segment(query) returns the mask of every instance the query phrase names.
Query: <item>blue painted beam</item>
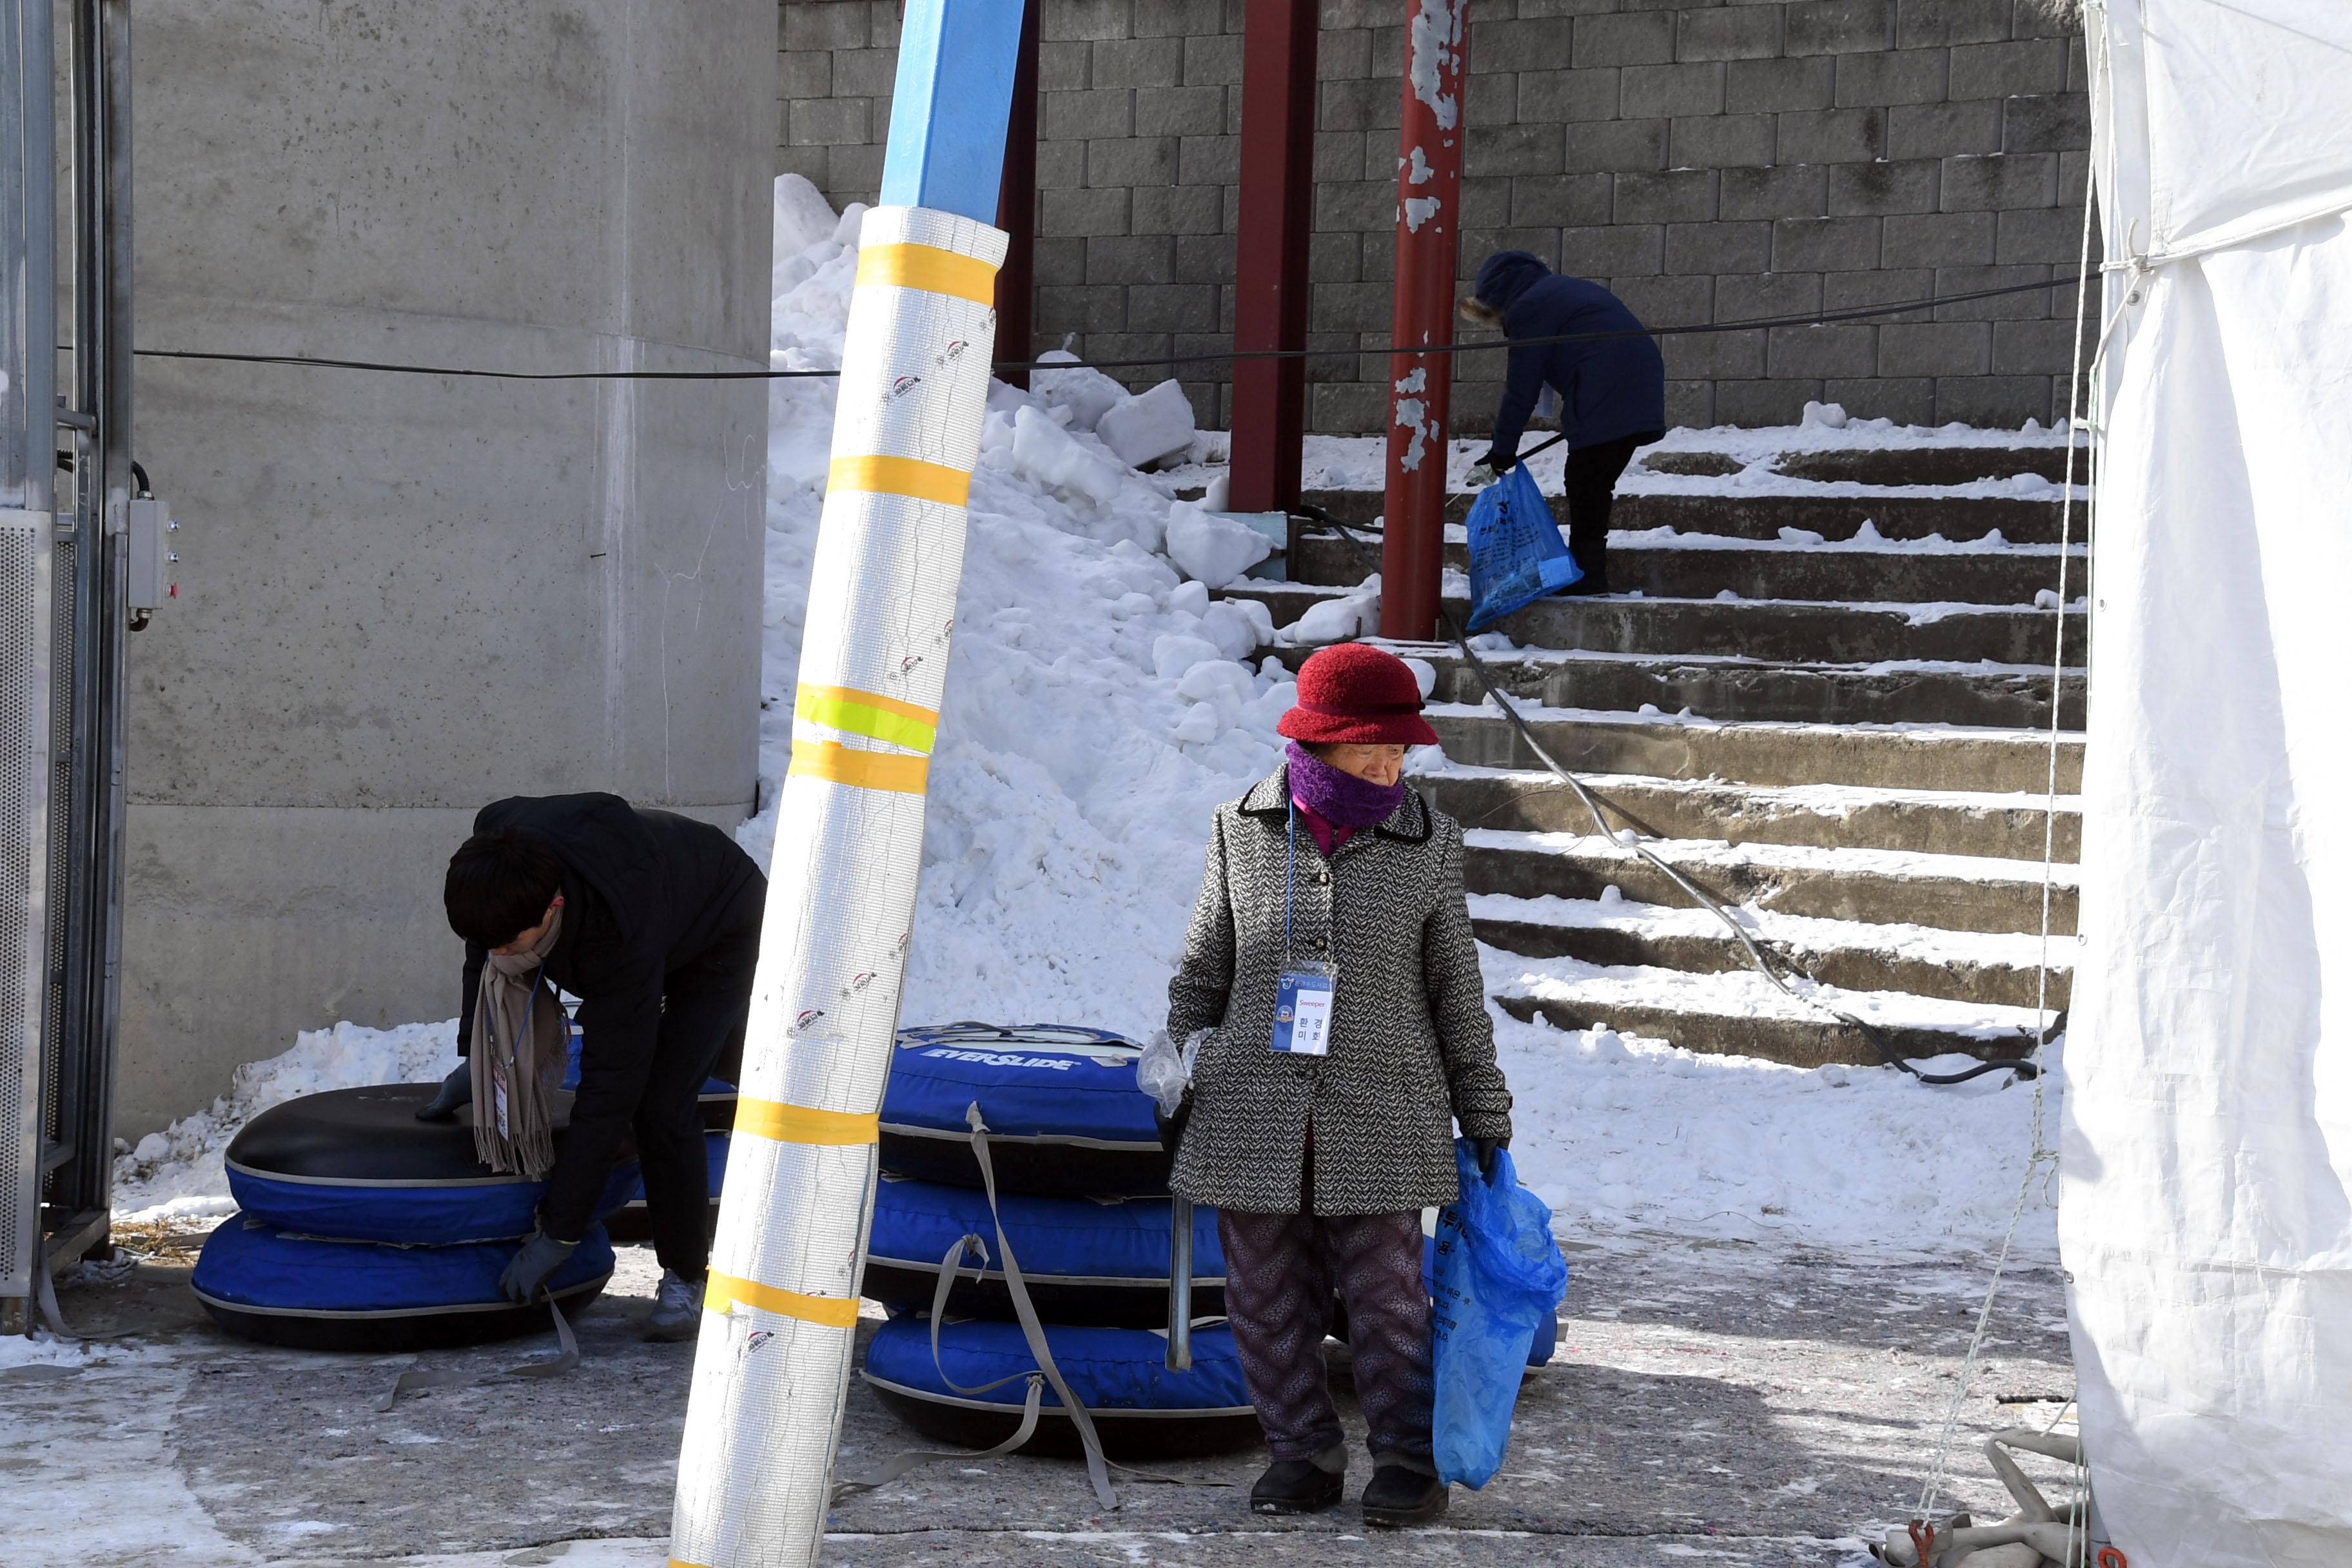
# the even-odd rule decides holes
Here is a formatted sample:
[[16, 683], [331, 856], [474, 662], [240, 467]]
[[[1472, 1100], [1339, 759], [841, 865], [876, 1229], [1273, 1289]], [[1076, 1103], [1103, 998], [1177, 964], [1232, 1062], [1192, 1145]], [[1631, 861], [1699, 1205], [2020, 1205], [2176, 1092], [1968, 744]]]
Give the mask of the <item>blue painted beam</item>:
[[1008, 119], [1019, 57], [1024, 7], [1020, 0], [908, 0], [903, 19], [891, 122], [879, 195], [883, 205], [923, 206], [993, 223], [997, 216]]

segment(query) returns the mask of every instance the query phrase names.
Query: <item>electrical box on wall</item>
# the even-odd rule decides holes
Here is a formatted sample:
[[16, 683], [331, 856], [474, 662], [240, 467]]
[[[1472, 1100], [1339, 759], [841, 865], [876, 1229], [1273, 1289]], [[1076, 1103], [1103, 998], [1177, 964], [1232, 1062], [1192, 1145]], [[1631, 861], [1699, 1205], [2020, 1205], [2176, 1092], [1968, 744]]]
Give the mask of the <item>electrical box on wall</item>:
[[176, 595], [176, 554], [171, 548], [172, 537], [180, 525], [170, 520], [165, 503], [152, 497], [129, 500], [126, 521], [126, 540], [128, 553], [128, 608], [135, 615], [153, 611]]

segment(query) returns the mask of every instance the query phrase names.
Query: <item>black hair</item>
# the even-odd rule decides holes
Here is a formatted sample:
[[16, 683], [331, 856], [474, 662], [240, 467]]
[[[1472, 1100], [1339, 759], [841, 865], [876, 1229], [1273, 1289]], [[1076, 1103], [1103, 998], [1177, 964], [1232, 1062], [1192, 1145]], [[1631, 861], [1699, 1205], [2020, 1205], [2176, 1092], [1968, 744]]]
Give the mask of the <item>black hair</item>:
[[540, 923], [561, 888], [562, 864], [554, 853], [541, 838], [513, 829], [502, 828], [472, 836], [453, 854], [445, 880], [444, 904], [452, 930], [467, 942], [491, 948], [504, 945]]

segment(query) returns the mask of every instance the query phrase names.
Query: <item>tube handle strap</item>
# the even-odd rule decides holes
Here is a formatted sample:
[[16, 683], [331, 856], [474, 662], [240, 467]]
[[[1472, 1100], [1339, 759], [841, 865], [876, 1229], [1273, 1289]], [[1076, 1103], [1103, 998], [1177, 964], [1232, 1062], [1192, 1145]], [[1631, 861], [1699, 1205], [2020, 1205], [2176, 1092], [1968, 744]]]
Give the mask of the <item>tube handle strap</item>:
[[558, 1344], [559, 1353], [484, 1374], [463, 1370], [411, 1368], [401, 1373], [390, 1389], [377, 1400], [373, 1407], [379, 1413], [389, 1412], [403, 1395], [436, 1388], [486, 1385], [515, 1379], [557, 1377], [576, 1369], [582, 1358], [576, 1335], [551, 1295], [547, 1300]]

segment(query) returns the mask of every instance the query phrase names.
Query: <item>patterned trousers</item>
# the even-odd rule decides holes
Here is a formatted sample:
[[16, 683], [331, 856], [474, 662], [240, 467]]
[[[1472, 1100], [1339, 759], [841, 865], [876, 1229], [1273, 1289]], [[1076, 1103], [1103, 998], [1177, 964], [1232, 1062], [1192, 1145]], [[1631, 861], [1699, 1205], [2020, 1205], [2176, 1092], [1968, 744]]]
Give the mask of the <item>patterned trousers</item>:
[[1328, 1387], [1322, 1345], [1330, 1329], [1335, 1291], [1346, 1305], [1357, 1392], [1370, 1428], [1370, 1447], [1375, 1465], [1399, 1464], [1432, 1474], [1433, 1389], [1430, 1304], [1422, 1279], [1422, 1233], [1418, 1211], [1368, 1215], [1258, 1215], [1220, 1210], [1219, 1221], [1227, 1274], [1225, 1303], [1251, 1397], [1275, 1459], [1314, 1459], [1343, 1449], [1344, 1435]]

